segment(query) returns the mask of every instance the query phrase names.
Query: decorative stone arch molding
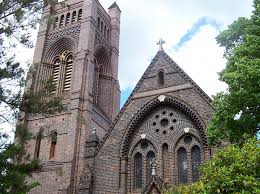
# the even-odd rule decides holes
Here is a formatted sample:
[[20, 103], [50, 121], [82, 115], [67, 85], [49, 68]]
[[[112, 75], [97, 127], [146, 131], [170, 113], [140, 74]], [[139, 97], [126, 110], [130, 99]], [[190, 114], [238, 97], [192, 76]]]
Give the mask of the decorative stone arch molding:
[[193, 123], [194, 123], [197, 128], [202, 140], [203, 145], [207, 145], [207, 141], [205, 131], [206, 126], [204, 122], [197, 112], [186, 103], [183, 101], [179, 99], [174, 97], [166, 96], [161, 95], [161, 96], [155, 98], [143, 106], [133, 118], [129, 123], [121, 145], [120, 152], [120, 157], [123, 158], [127, 158], [130, 146], [135, 130], [146, 115], [154, 109], [159, 106], [163, 106], [167, 105], [172, 107], [180, 111], [189, 117]]
[[42, 61], [45, 63], [52, 64], [55, 57], [60, 55], [66, 50], [71, 52], [75, 54], [76, 52], [76, 47], [77, 45], [74, 39], [73, 39], [69, 37], [65, 36], [60, 38], [50, 45], [45, 54]]

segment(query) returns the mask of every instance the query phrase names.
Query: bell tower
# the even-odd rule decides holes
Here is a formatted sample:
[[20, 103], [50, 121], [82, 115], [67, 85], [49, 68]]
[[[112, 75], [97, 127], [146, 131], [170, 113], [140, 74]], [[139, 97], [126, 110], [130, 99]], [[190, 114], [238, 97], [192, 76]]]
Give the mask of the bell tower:
[[[55, 87], [53, 94], [54, 95], [63, 97], [63, 101], [67, 107], [67, 111], [47, 117], [41, 115], [35, 116], [29, 118], [28, 127], [35, 138], [28, 143], [27, 151], [42, 161], [43, 167], [41, 171], [34, 174], [34, 179], [40, 182], [41, 186], [34, 189], [31, 193], [76, 193], [79, 181], [86, 157], [86, 142], [94, 127], [98, 138], [102, 138], [119, 111], [120, 91], [118, 77], [119, 40], [120, 30], [120, 16], [121, 12], [117, 4], [113, 3], [108, 9], [108, 13], [97, 0], [67, 0], [46, 5], [42, 13], [42, 19], [49, 22], [42, 22], [39, 28], [33, 61], [33, 68], [35, 71], [35, 76], [28, 81], [27, 86], [33, 88], [34, 91], [39, 91], [47, 82], [51, 76]], [[52, 134], [56, 135], [54, 143]]]

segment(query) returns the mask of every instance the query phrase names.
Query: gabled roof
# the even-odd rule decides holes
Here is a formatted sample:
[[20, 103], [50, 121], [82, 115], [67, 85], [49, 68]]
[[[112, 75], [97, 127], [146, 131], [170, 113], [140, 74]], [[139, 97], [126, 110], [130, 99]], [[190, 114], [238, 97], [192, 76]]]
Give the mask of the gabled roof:
[[169, 62], [183, 77], [185, 77], [188, 82], [191, 83], [191, 84], [198, 93], [200, 95], [204, 98], [207, 103], [211, 105], [212, 100], [196, 83], [184, 72], [180, 66], [175, 63], [171, 57], [169, 57], [167, 53], [163, 50], [159, 50], [153, 59], [150, 64], [145, 71], [140, 79], [132, 92], [123, 106], [120, 111], [116, 118], [114, 120], [110, 128], [106, 134], [101, 141], [96, 150], [97, 153], [98, 151], [105, 141], [116, 124], [120, 118], [133, 98], [133, 97], [137, 92], [140, 87], [151, 69], [160, 56], [161, 56]]

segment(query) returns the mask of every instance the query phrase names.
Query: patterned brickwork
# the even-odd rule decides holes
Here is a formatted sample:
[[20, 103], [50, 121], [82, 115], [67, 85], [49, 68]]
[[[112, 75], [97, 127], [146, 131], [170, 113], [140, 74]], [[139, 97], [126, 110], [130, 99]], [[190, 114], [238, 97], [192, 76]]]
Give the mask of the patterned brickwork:
[[[33, 179], [38, 181], [42, 184], [30, 193], [69, 194], [82, 194], [89, 193], [104, 194], [147, 193], [152, 190], [158, 192], [164, 185], [177, 185], [181, 183], [180, 174], [189, 184], [198, 177], [197, 166], [202, 162], [210, 158], [211, 151], [207, 144], [205, 131], [213, 112], [211, 100], [187, 74], [162, 50], [158, 51], [125, 104], [119, 113], [120, 88], [119, 90], [118, 75], [119, 39], [120, 29], [120, 10], [116, 3], [111, 4], [107, 13], [97, 0], [68, 0], [52, 5], [48, 5], [43, 11], [43, 17], [51, 15], [54, 19], [54, 23], [42, 24], [39, 31], [34, 59], [35, 65], [38, 66], [36, 80], [28, 80], [28, 87], [34, 82], [37, 90], [41, 89], [48, 78], [54, 72], [53, 60], [65, 51], [73, 54], [73, 59], [70, 84], [69, 90], [61, 94], [68, 109], [60, 114], [45, 116], [40, 115], [29, 117], [28, 126], [34, 137], [27, 145], [27, 152], [39, 158], [42, 162], [44, 168], [33, 174]], [[142, 171], [140, 179], [141, 184], [136, 184], [137, 176], [135, 157], [138, 154], [142, 156], [141, 166]], [[57, 134], [55, 149], [52, 134]], [[184, 149], [185, 157], [181, 158], [179, 152]], [[41, 137], [40, 145], [37, 137]], [[152, 167], [155, 174], [151, 174]]]

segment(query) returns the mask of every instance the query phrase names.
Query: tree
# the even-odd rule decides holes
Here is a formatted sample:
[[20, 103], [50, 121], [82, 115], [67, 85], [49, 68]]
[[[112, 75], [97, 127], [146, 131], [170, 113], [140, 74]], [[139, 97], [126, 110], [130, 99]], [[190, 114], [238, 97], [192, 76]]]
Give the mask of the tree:
[[199, 181], [193, 184], [170, 189], [165, 192], [165, 194], [215, 194], [219, 193], [224, 194], [256, 194], [260, 193], [260, 142], [255, 139], [257, 138], [253, 138], [246, 141], [241, 148], [237, 145], [231, 145], [222, 149], [219, 149], [215, 154], [212, 159], [202, 165], [200, 169], [201, 173], [201, 176]]
[[[53, 97], [51, 93], [54, 87], [51, 79], [41, 91], [35, 93], [32, 88], [27, 88], [26, 92], [23, 92], [23, 87], [25, 84], [25, 72], [20, 63], [15, 58], [15, 54], [10, 54], [17, 44], [20, 44], [26, 47], [32, 47], [32, 43], [30, 37], [30, 29], [35, 28], [39, 19], [39, 15], [42, 7], [49, 3], [57, 2], [54, 0], [8, 0], [0, 2], [0, 105], [1, 113], [0, 111], [1, 122], [9, 121], [14, 119], [18, 119], [15, 132], [15, 142], [10, 142], [9, 136], [4, 131], [0, 131], [0, 193], [4, 194], [7, 193], [26, 193], [39, 184], [35, 182], [28, 182], [28, 176], [40, 167], [39, 160], [31, 159], [29, 155], [25, 153], [24, 147], [27, 141], [33, 137], [27, 130], [27, 118], [29, 114], [51, 114], [65, 110], [60, 97]], [[13, 114], [7, 114], [7, 112], [11, 112]]]
[[250, 18], [240, 18], [229, 26], [228, 28], [219, 34], [216, 39], [220, 46], [225, 47], [225, 52], [224, 56], [227, 60], [227, 64], [224, 70], [220, 74], [220, 80], [228, 84], [228, 88], [227, 92], [222, 92], [214, 96], [213, 104], [215, 111], [211, 122], [207, 130], [209, 141], [212, 144], [221, 142], [221, 140], [226, 139], [233, 143], [239, 143], [243, 142], [245, 136], [255, 136], [257, 132], [257, 127], [260, 122], [260, 40], [260, 0], [254, 0], [253, 3], [254, 10]]

